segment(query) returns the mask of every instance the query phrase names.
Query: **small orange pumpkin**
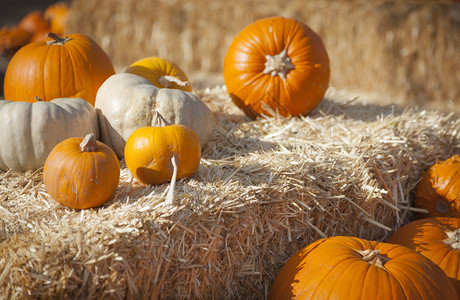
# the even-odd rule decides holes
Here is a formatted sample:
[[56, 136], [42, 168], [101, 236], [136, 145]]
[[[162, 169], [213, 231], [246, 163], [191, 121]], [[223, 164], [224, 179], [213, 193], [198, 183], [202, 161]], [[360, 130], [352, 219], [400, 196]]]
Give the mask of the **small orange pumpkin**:
[[439, 217], [437, 218], [428, 218], [417, 220], [407, 224], [398, 230], [389, 240], [390, 243], [395, 243], [409, 248], [423, 255], [438, 265], [446, 274], [449, 277], [457, 292], [460, 296], [460, 218], [445, 218]]
[[170, 125], [157, 111], [153, 118], [153, 126], [142, 127], [135, 130], [129, 137], [126, 142], [124, 156], [126, 164], [133, 176], [143, 183], [148, 184], [160, 184], [172, 180], [175, 172], [177, 179], [188, 177], [194, 174], [199, 165], [201, 157], [201, 146], [197, 136], [191, 129], [181, 124], [174, 124]]
[[49, 34], [49, 39], [43, 41], [31, 43], [21, 48], [13, 57], [8, 65], [4, 80], [4, 98], [13, 101], [35, 102], [36, 96], [45, 101], [49, 101], [56, 98], [81, 98], [94, 105], [96, 94], [99, 88], [106, 79], [115, 73], [112, 63], [104, 51], [92, 40], [88, 37], [80, 34], [71, 34], [60, 37], [54, 34]]
[[0, 30], [0, 54], [12, 55], [22, 47], [27, 44], [28, 44], [30, 40], [33, 35], [32, 33], [22, 28], [16, 27], [3, 26]]
[[69, 9], [68, 5], [64, 2], [57, 2], [47, 7], [47, 8], [44, 12], [44, 18], [50, 23], [51, 31], [59, 35], [66, 33], [68, 14], [69, 16]]
[[47, 21], [45, 19], [42, 12], [38, 10], [37, 10], [30, 12], [24, 16], [21, 20], [18, 25], [19, 28], [22, 28], [34, 34], [39, 31], [49, 31], [50, 29], [50, 23]]
[[323, 97], [328, 87], [330, 74], [329, 59], [326, 49], [321, 39], [314, 31], [304, 24], [293, 19], [278, 17], [272, 17], [259, 20], [247, 26], [233, 40], [225, 56], [224, 65], [224, 78], [227, 90], [233, 101], [240, 108], [249, 116], [253, 118], [262, 114], [270, 116], [272, 110], [283, 116], [294, 116], [306, 114], [316, 107]]
[[46, 189], [52, 198], [63, 205], [77, 209], [83, 209], [97, 207], [105, 203], [114, 193], [118, 184], [120, 173], [120, 167], [119, 162], [114, 152], [106, 145], [96, 140], [94, 134], [88, 134], [84, 139], [79, 137], [70, 138], [63, 141], [56, 145], [50, 153], [44, 165], [43, 178]]
[[124, 72], [142, 76], [148, 80], [157, 87], [162, 88], [170, 88], [190, 92], [191, 88], [190, 83], [185, 73], [180, 69], [178, 65], [171, 61], [163, 58], [153, 56], [142, 59], [135, 62], [128, 67]]
[[420, 213], [420, 217], [460, 217], [460, 156], [455, 155], [444, 161], [438, 161], [427, 170], [423, 175], [421, 180], [417, 186], [414, 202], [415, 206], [421, 208], [428, 210], [428, 213]]
[[268, 299], [350, 299], [361, 300], [373, 299], [377, 300], [416, 299], [458, 299], [456, 292], [446, 274], [434, 263], [422, 255], [401, 245], [366, 240], [353, 237], [336, 236], [319, 240], [302, 249], [293, 255], [283, 267], [277, 276], [270, 290]]

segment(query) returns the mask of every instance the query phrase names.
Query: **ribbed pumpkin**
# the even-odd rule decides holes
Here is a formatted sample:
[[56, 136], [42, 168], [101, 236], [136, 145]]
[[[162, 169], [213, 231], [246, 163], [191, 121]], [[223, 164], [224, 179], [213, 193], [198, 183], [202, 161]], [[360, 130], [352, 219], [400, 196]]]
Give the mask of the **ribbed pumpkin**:
[[423, 175], [421, 180], [417, 186], [414, 202], [415, 206], [426, 209], [430, 213], [420, 213], [420, 217], [460, 217], [460, 156], [455, 155], [446, 160], [437, 162], [428, 169]]
[[249, 116], [253, 118], [262, 114], [270, 116], [272, 110], [283, 116], [290, 116], [305, 115], [318, 105], [322, 99], [328, 87], [330, 74], [329, 59], [326, 49], [320, 37], [306, 25], [293, 19], [278, 17], [272, 17], [259, 20], [247, 26], [233, 40], [226, 54], [224, 62], [224, 78], [228, 93], [236, 105], [242, 109]]
[[97, 207], [105, 203], [114, 193], [118, 184], [120, 173], [120, 167], [118, 159], [113, 151], [109, 147], [98, 141], [93, 134], [88, 134], [85, 138], [79, 137], [66, 139], [55, 146], [49, 155], [45, 163], [43, 174], [44, 183], [47, 191], [52, 198], [63, 205], [77, 209], [83, 209]]
[[427, 300], [444, 299], [458, 299], [455, 289], [443, 271], [435, 264], [420, 254], [403, 246], [375, 241], [369, 241], [352, 237], [336, 236], [317, 241], [302, 249], [293, 255], [283, 267], [277, 276], [270, 290], [269, 299], [326, 299], [363, 300], [422, 299]]
[[135, 62], [128, 67], [124, 72], [142, 76], [148, 80], [157, 87], [162, 88], [168, 88], [177, 89], [190, 92], [191, 88], [190, 83], [185, 73], [181, 70], [177, 64], [167, 59], [153, 56], [142, 59]]
[[173, 178], [174, 168], [176, 168], [176, 179], [192, 176], [199, 166], [201, 155], [201, 148], [197, 135], [189, 128], [180, 124], [169, 125], [167, 121], [157, 112], [154, 117], [153, 126], [143, 127], [135, 130], [129, 137], [126, 143], [124, 156], [126, 164], [131, 173], [140, 181], [146, 184], [159, 184], [167, 182]]
[[417, 220], [407, 224], [398, 230], [389, 240], [390, 243], [395, 243], [409, 248], [425, 256], [438, 265], [446, 274], [450, 278], [453, 285], [456, 289], [458, 295], [460, 295], [460, 218], [445, 218], [439, 217], [437, 218], [428, 218]]
[[12, 58], [7, 68], [4, 81], [4, 98], [13, 101], [20, 101], [35, 102], [35, 98], [39, 97], [44, 101], [49, 101], [56, 98], [82, 98], [94, 106], [95, 99], [98, 88], [107, 78], [115, 73], [112, 63], [104, 51], [92, 40], [88, 37], [80, 34], [71, 34], [60, 37], [51, 33], [49, 40], [31, 43], [21, 48]]

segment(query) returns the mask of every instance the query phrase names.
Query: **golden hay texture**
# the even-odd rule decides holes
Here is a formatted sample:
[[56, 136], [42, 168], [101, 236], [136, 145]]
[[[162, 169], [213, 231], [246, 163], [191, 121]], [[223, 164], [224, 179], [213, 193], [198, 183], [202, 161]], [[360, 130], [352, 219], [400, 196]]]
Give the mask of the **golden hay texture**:
[[134, 61], [145, 56], [157, 55], [168, 58], [178, 63], [187, 74], [201, 72], [222, 72], [224, 56], [232, 40], [245, 26], [258, 19], [276, 15], [295, 18], [307, 24], [321, 36], [329, 53], [331, 64], [331, 85], [338, 88], [388, 95], [401, 104], [418, 105], [460, 111], [460, 90], [457, 85], [460, 80], [460, 61], [458, 51], [460, 47], [460, 2], [432, 0], [422, 1], [390, 1], [296, 0], [292, 1], [276, 0], [251, 0], [239, 1], [207, 0], [101, 0], [95, 1], [73, 0], [69, 26], [71, 32], [79, 32], [90, 35], [106, 50], [118, 70], [123, 70]]
[[163, 203], [170, 184], [147, 186], [135, 181], [123, 163], [119, 186], [113, 198], [101, 208], [78, 211], [61, 206], [51, 200], [44, 187], [41, 170], [26, 173], [0, 172], [0, 295], [7, 299], [46, 298], [123, 299], [127, 298], [262, 299], [267, 295], [271, 283], [284, 263], [293, 253], [312, 241], [326, 236], [349, 235], [376, 240], [385, 240], [397, 228], [409, 221], [416, 209], [411, 206], [412, 192], [423, 171], [437, 160], [446, 158], [460, 151], [460, 120], [450, 115], [424, 110], [402, 110], [395, 106], [379, 106], [332, 88], [328, 91], [325, 100], [307, 117], [248, 120], [231, 102], [222, 86], [196, 91], [200, 97], [214, 112], [218, 123], [212, 139], [204, 150], [200, 167], [195, 175], [177, 182], [174, 191], [174, 205], [167, 207]]

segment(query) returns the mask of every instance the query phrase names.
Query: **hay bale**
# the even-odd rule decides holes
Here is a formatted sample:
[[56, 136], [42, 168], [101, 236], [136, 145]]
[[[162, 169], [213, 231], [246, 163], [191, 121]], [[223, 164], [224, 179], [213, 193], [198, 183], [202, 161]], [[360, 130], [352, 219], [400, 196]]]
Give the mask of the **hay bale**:
[[412, 218], [412, 192], [423, 171], [438, 159], [444, 159], [460, 151], [460, 119], [437, 112], [422, 110], [402, 110], [395, 106], [378, 106], [331, 88], [323, 101], [309, 117], [247, 120], [231, 102], [222, 86], [196, 92], [213, 110], [219, 122], [212, 139], [204, 150], [200, 167], [195, 175], [176, 183], [174, 206], [166, 207], [163, 202], [169, 185], [145, 186], [136, 181], [122, 162], [120, 184], [113, 198], [101, 208], [77, 211], [55, 204], [46, 192], [42, 179], [42, 171], [19, 173], [11, 171], [0, 173], [0, 293], [6, 298], [129, 298], [264, 299], [272, 281], [283, 264], [298, 249], [319, 238], [337, 235], [353, 235], [365, 239], [384, 240]]
[[329, 53], [331, 64], [331, 85], [337, 88], [388, 95], [400, 104], [421, 105], [449, 110], [460, 109], [460, 91], [456, 85], [460, 80], [460, 62], [457, 49], [460, 49], [460, 3], [451, 1], [336, 1], [315, 0], [311, 1], [255, 0], [242, 1], [237, 4], [231, 1], [199, 0], [193, 2], [185, 0], [170, 1], [162, 0], [104, 0], [94, 1], [74, 0], [69, 23], [71, 31], [91, 35], [108, 53], [118, 70], [124, 70], [129, 64], [142, 57], [153, 55], [167, 57], [177, 63], [189, 74], [199, 72], [222, 72], [224, 56], [234, 36], [248, 24], [261, 18], [276, 15], [295, 18], [307, 24], [322, 37]]

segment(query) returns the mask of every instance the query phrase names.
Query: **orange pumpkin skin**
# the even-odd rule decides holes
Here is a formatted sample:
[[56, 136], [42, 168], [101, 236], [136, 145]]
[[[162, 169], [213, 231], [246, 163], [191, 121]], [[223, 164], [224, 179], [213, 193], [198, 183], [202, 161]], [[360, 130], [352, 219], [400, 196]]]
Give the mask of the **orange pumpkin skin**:
[[80, 145], [84, 139], [80, 137], [75, 137], [67, 139], [56, 145], [50, 153], [44, 165], [43, 177], [46, 189], [50, 196], [55, 200], [65, 206], [77, 209], [83, 209], [97, 207], [105, 203], [114, 193], [118, 184], [120, 173], [120, 167], [118, 159], [113, 151], [106, 145], [98, 141], [93, 140], [97, 145], [97, 149], [90, 151], [82, 151]]
[[450, 218], [438, 217], [436, 218], [429, 218], [417, 220], [407, 224], [398, 230], [389, 240], [390, 243], [395, 243], [409, 248], [423, 255], [438, 265], [446, 274], [450, 278], [452, 283], [456, 290], [458, 295], [460, 295], [460, 218]]
[[438, 161], [433, 165], [424, 173], [420, 182], [418, 183], [415, 196], [414, 203], [416, 207], [427, 209], [429, 213], [420, 213], [420, 217], [460, 217], [460, 156], [455, 155], [444, 161]]
[[115, 73], [112, 63], [104, 51], [92, 39], [80, 34], [70, 34], [62, 37], [49, 38], [43, 41], [31, 43], [21, 48], [12, 58], [7, 68], [4, 81], [4, 97], [12, 101], [36, 102], [36, 96], [46, 102], [56, 98], [82, 98], [94, 106], [96, 94], [98, 89], [106, 79]]
[[[247, 26], [233, 40], [226, 54], [224, 62], [224, 78], [227, 90], [234, 103], [244, 111], [249, 117], [253, 118], [262, 114], [270, 116], [270, 112], [263, 108], [265, 104], [274, 111], [285, 117], [290, 116], [305, 115], [315, 108], [322, 99], [328, 87], [330, 75], [329, 57], [321, 38], [305, 24], [291, 19], [279, 17], [272, 17], [260, 20]], [[273, 70], [264, 65], [276, 55], [280, 55], [284, 49], [289, 60], [284, 65], [293, 64], [286, 73], [284, 81], [282, 72], [278, 72], [279, 75], [271, 75]]]
[[199, 165], [201, 156], [201, 146], [195, 133], [189, 128], [180, 124], [174, 124], [163, 127], [157, 127], [149, 126], [140, 128], [136, 130], [131, 134], [126, 142], [124, 156], [126, 164], [131, 173], [142, 183], [154, 185], [167, 182], [172, 179], [173, 171], [173, 166], [171, 160], [174, 155], [177, 165], [177, 179], [188, 177], [194, 174]]
[[[142, 59], [135, 62], [128, 67], [125, 72], [141, 76], [147, 79], [154, 85], [160, 88], [167, 88], [178, 89], [184, 91], [191, 92], [191, 88], [188, 79], [186, 75], [178, 65], [171, 61], [164, 58], [156, 57], [149, 57]], [[189, 83], [185, 86], [179, 85], [171, 81], [170, 86], [163, 86], [160, 82], [160, 78], [163, 76], [171, 76], [176, 78], [183, 82]]]
[[[270, 290], [269, 299], [345, 299], [364, 300], [373, 299], [377, 300], [406, 299], [458, 299], [454, 288], [444, 272], [435, 264], [423, 256], [403, 246], [387, 243], [365, 240], [352, 237], [337, 236], [316, 241], [293, 255], [286, 263], [277, 276]], [[358, 252], [370, 249], [371, 256], [366, 257]], [[383, 267], [373, 264], [379, 261], [384, 262]], [[375, 250], [381, 251], [377, 255]]]

